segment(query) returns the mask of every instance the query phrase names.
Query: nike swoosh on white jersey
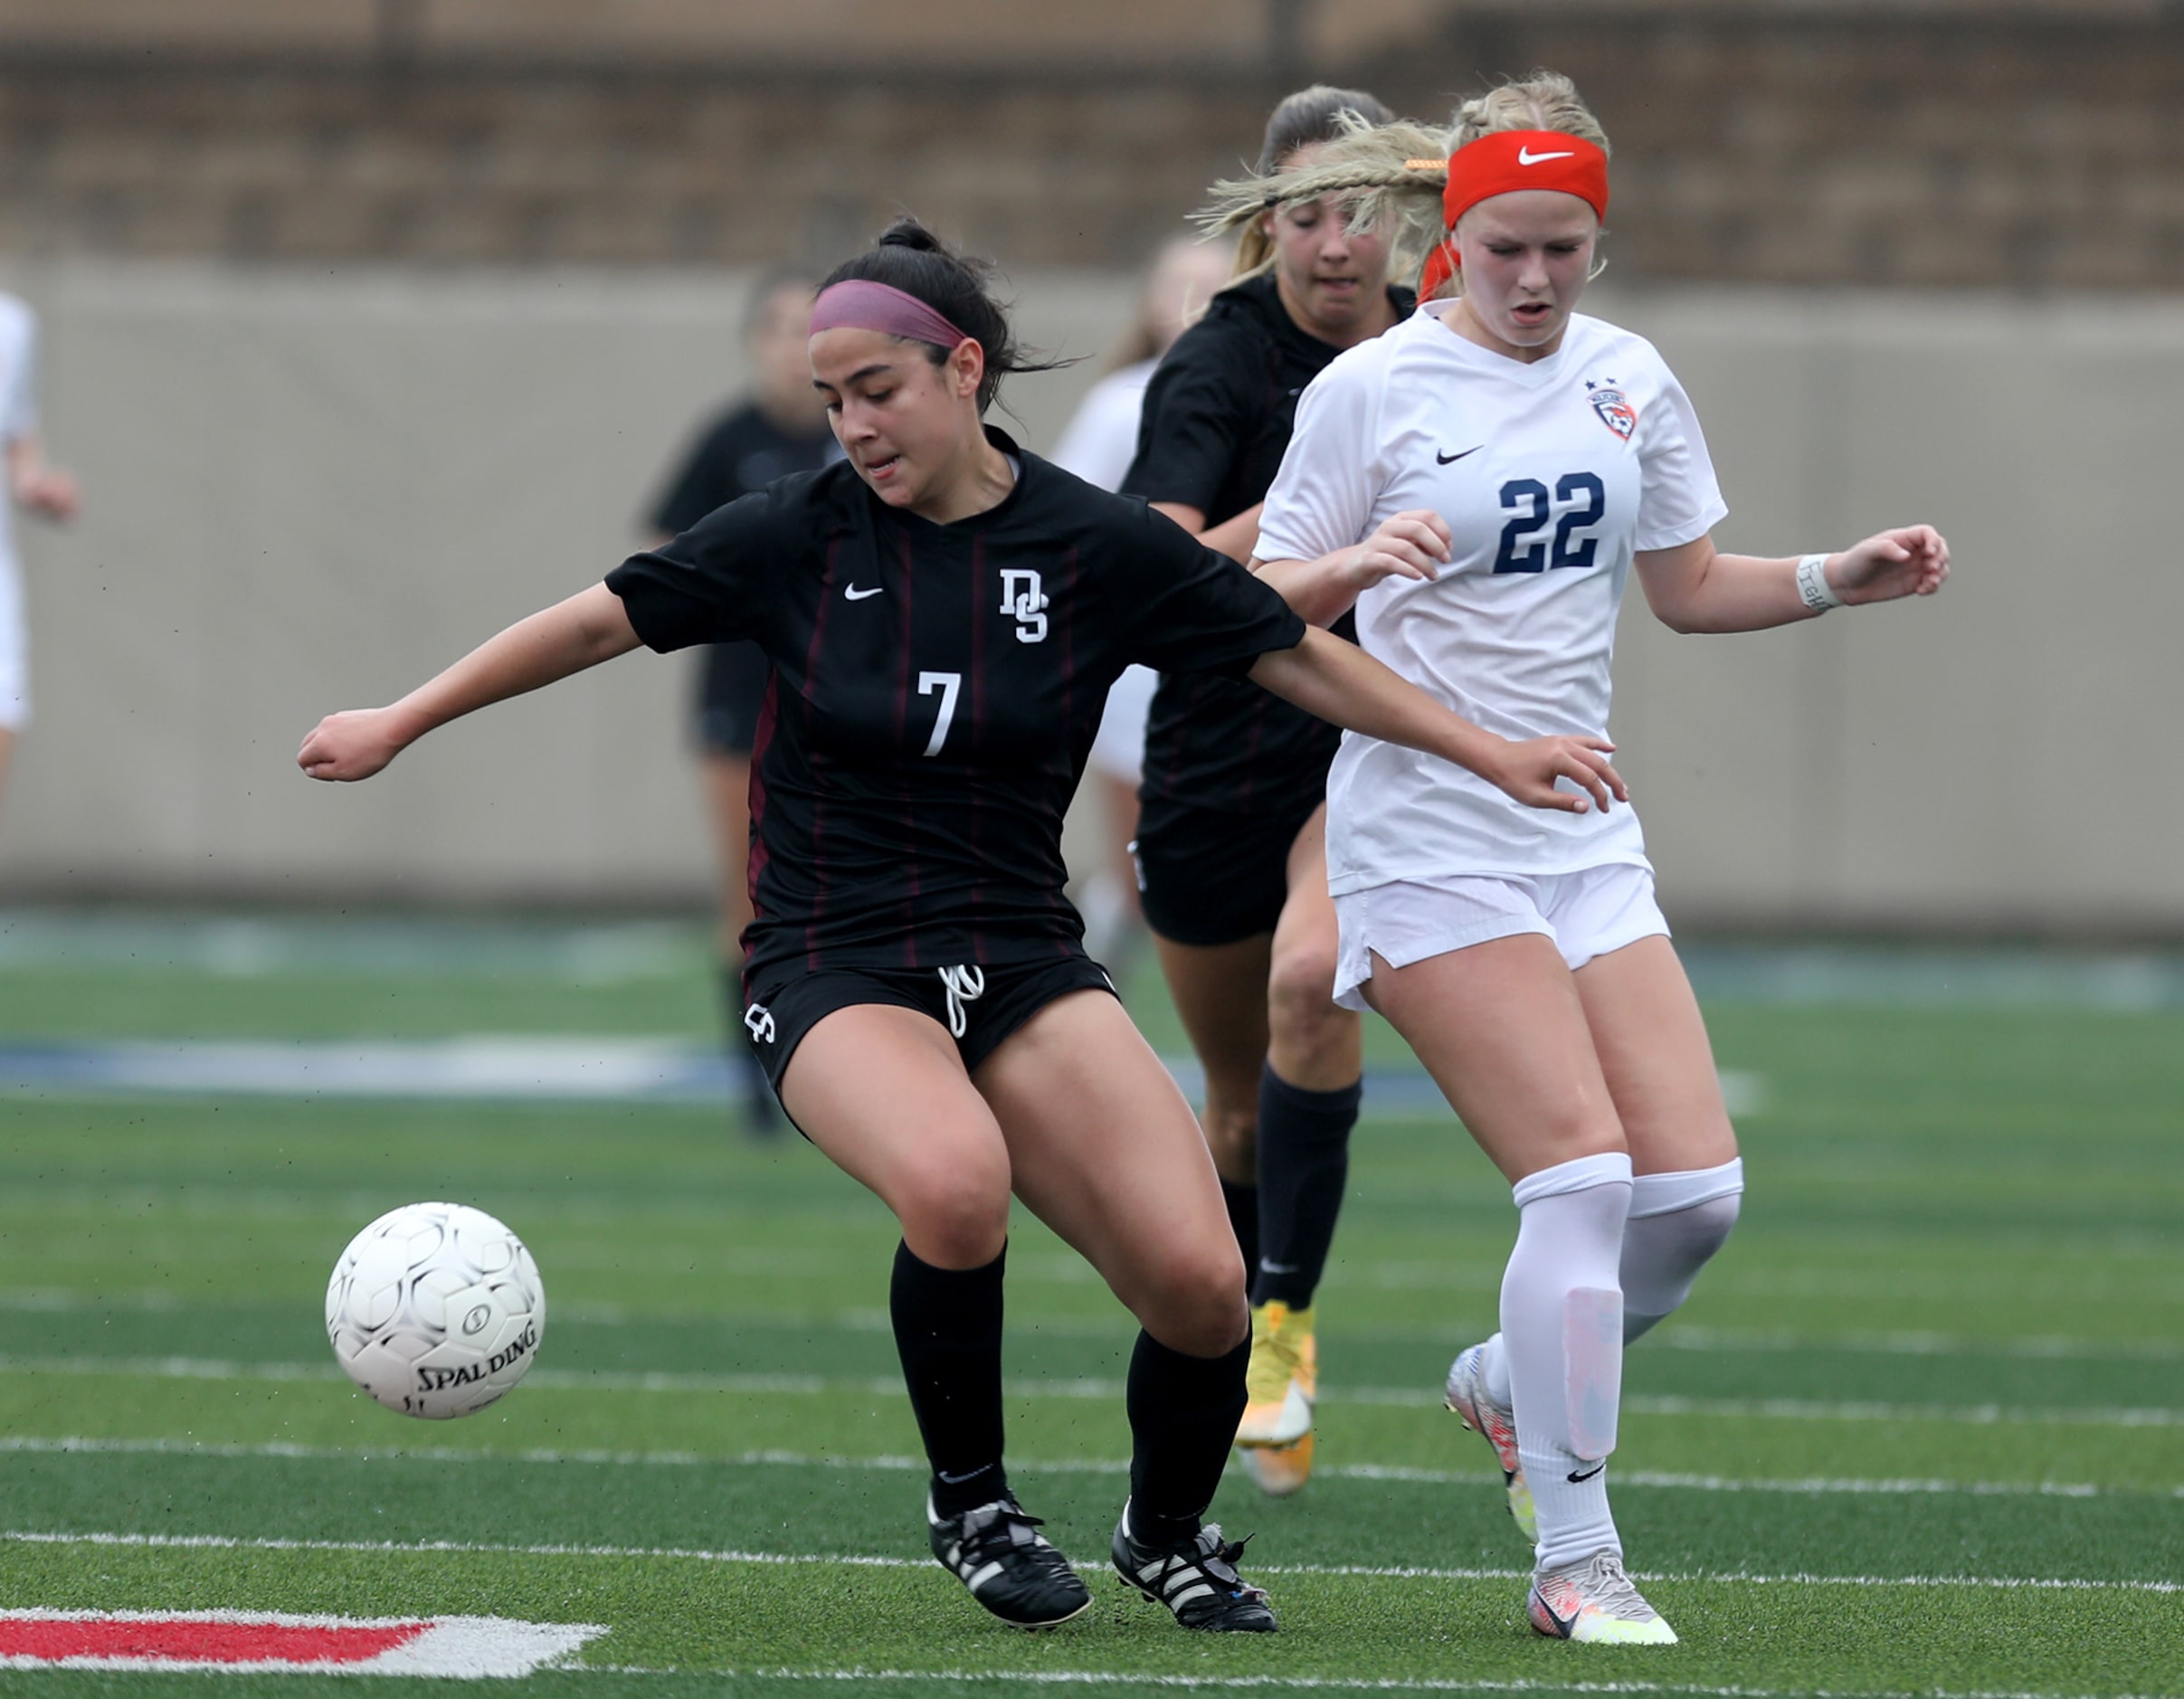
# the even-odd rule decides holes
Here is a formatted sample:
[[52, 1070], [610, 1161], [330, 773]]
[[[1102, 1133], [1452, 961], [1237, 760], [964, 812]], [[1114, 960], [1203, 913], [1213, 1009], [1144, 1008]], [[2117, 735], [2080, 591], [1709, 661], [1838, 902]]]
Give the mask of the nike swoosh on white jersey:
[[845, 599], [852, 602], [866, 599], [882, 593], [885, 586], [877, 586], [868, 589], [859, 589], [852, 584], [845, 587]]
[[1519, 165], [1530, 166], [1556, 159], [1574, 157], [1573, 151], [1562, 151], [1533, 154], [1527, 147], [1520, 146]]

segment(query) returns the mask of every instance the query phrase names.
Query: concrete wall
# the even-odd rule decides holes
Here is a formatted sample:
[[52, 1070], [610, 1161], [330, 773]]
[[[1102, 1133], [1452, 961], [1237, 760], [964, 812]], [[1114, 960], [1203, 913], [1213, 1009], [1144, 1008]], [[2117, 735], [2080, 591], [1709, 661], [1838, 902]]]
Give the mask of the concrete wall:
[[[631, 546], [643, 498], [699, 415], [735, 382], [738, 277], [679, 274], [238, 271], [71, 262], [11, 279], [44, 313], [48, 438], [87, 484], [87, 514], [68, 534], [26, 527], [38, 710], [0, 814], [0, 896], [135, 892], [369, 899], [680, 902], [703, 897], [707, 858], [680, 736], [686, 665], [637, 657], [439, 735], [366, 787], [313, 786], [291, 766], [300, 736], [328, 708], [385, 700], [499, 625], [592, 579]], [[1816, 627], [1742, 638], [1676, 638], [1633, 603], [1623, 633], [1617, 726], [1674, 914], [1693, 921], [2184, 930], [2184, 799], [2164, 776], [2184, 588], [2168, 556], [2184, 302], [2107, 297], [2019, 300], [1768, 292], [1607, 292], [1592, 304], [1657, 338], [1698, 402], [1733, 508], [1721, 542], [1769, 552], [1840, 545], [1879, 525], [1930, 517], [1951, 535], [1959, 576], [1936, 603], [1831, 616]], [[1095, 355], [1126, 313], [1127, 280], [1084, 273], [1019, 275], [1021, 319], [1035, 343]], [[1097, 363], [1011, 386], [1030, 446], [1048, 445]]]

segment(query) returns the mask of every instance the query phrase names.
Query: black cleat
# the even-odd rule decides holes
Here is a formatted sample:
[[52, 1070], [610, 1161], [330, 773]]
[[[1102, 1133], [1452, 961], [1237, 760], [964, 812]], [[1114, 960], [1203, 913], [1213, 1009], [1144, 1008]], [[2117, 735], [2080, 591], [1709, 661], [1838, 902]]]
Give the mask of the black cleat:
[[973, 1598], [992, 1614], [1015, 1627], [1034, 1630], [1056, 1626], [1089, 1609], [1091, 1594], [1064, 1556], [1037, 1532], [1041, 1521], [1026, 1514], [1011, 1495], [945, 1521], [935, 1514], [929, 1497], [926, 1508], [932, 1550], [937, 1561], [965, 1584]]
[[1182, 1545], [1165, 1548], [1141, 1542], [1131, 1533], [1127, 1504], [1110, 1547], [1113, 1561], [1123, 1580], [1147, 1598], [1168, 1607], [1185, 1628], [1214, 1632], [1273, 1632], [1278, 1628], [1264, 1590], [1245, 1583], [1234, 1566], [1248, 1542], [1223, 1542], [1219, 1524], [1205, 1524], [1192, 1540]]

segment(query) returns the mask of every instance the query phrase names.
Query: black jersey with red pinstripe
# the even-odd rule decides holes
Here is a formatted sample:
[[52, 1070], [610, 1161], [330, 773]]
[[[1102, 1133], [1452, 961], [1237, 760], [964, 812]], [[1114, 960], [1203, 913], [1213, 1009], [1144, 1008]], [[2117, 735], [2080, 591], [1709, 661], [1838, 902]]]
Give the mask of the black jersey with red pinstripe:
[[1031, 962], [1079, 951], [1082, 925], [1064, 895], [1061, 824], [1097, 728], [1108, 687], [1128, 663], [1241, 676], [1260, 654], [1300, 642], [1304, 626], [1269, 588], [1137, 501], [1099, 489], [989, 433], [1019, 470], [1012, 490], [994, 509], [945, 526], [887, 506], [844, 464], [787, 478], [717, 511], [658, 550], [634, 555], [607, 576], [641, 640], [655, 650], [748, 638], [766, 651], [774, 673], [754, 754], [752, 885], [755, 917], [745, 935], [747, 977], [781, 965], [923, 967]]
[[[1276, 477], [1288, 443], [1301, 391], [1342, 351], [1299, 328], [1282, 304], [1270, 272], [1223, 289], [1165, 355], [1145, 391], [1136, 455], [1121, 488], [1130, 495], [1197, 508], [1213, 527], [1261, 502]], [[1178, 806], [1241, 815], [1292, 817], [1316, 805], [1341, 736], [1337, 729], [1268, 694], [1216, 677], [1163, 677], [1148, 720], [1142, 790], [1153, 831]], [[1410, 291], [1391, 287], [1388, 299], [1400, 318], [1416, 305]], [[1334, 629], [1354, 641], [1354, 624], [1347, 615]]]

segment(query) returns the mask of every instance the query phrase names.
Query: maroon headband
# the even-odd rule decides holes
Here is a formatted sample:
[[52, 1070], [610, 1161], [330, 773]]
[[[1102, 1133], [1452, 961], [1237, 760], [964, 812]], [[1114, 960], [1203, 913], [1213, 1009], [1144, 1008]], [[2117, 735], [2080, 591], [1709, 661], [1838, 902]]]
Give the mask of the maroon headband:
[[951, 352], [970, 337], [928, 304], [904, 290], [870, 280], [846, 280], [826, 289], [816, 298], [811, 317], [810, 335], [838, 327], [862, 328], [935, 345]]

